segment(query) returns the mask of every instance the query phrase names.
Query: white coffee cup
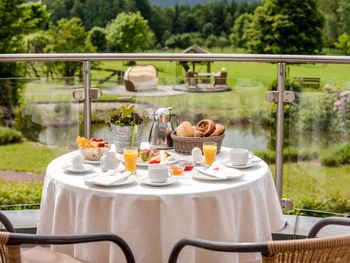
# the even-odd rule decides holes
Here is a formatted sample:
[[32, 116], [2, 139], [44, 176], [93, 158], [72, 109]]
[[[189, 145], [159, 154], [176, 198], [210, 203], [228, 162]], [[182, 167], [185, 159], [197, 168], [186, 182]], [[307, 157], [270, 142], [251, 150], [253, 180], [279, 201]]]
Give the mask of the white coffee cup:
[[75, 155], [71, 160], [73, 170], [74, 169], [79, 170], [83, 170], [84, 168], [84, 159], [82, 155], [80, 154]]
[[167, 182], [169, 171], [168, 167], [166, 165], [162, 164], [153, 164], [148, 166], [148, 174], [149, 180], [153, 183], [163, 183]]
[[240, 148], [235, 148], [230, 150], [229, 155], [230, 162], [234, 165], [242, 166], [247, 164], [249, 160], [250, 160], [254, 157], [254, 153], [253, 153], [246, 149]]

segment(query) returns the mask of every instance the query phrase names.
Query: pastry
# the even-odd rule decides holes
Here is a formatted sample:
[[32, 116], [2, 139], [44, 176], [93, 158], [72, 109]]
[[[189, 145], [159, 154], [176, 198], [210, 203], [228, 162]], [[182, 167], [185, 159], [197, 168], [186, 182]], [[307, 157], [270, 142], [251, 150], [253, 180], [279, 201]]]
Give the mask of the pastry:
[[186, 121], [183, 121], [176, 129], [176, 134], [177, 136], [188, 137], [193, 137], [194, 135], [194, 131], [190, 122]]
[[203, 132], [196, 129], [194, 133], [194, 137], [204, 137], [205, 136]]
[[214, 121], [213, 121], [209, 119], [204, 119], [197, 123], [197, 130], [202, 132], [206, 137], [213, 133], [214, 129], [215, 129], [215, 125]]
[[225, 131], [225, 127], [221, 124], [215, 124], [215, 128], [213, 132], [211, 132], [213, 133], [209, 135], [209, 137], [218, 136], [224, 133]]

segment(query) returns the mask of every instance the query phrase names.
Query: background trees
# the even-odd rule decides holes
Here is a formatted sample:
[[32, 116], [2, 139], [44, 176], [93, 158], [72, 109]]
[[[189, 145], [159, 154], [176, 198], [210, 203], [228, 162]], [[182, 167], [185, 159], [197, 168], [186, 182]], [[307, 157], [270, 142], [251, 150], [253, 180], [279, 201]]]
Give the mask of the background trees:
[[144, 49], [148, 48], [153, 44], [154, 40], [154, 35], [152, 31], [150, 31], [147, 20], [145, 20], [141, 15], [139, 11], [135, 13], [121, 13], [113, 20], [108, 24], [106, 28], [108, 45], [112, 50], [122, 52], [129, 52], [140, 51]]
[[315, 0], [311, 0], [307, 1], [303, 0], [286, 1], [282, 0], [265, 0], [255, 11], [251, 27], [247, 33], [249, 37], [248, 38], [247, 46], [250, 51], [254, 53], [292, 54], [313, 54], [321, 52], [323, 45], [322, 38], [323, 16], [318, 10]]

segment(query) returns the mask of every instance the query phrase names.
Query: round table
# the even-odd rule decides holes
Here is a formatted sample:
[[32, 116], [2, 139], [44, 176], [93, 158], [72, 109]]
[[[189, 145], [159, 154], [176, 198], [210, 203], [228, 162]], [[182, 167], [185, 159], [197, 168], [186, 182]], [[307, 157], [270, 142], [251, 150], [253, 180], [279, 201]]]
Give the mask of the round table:
[[[281, 229], [285, 224], [270, 170], [264, 161], [257, 162], [253, 167], [243, 170], [244, 176], [238, 179], [222, 181], [203, 181], [186, 176], [173, 185], [162, 187], [154, 187], [141, 185], [136, 182], [131, 184], [117, 187], [103, 187], [86, 184], [83, 179], [85, 175], [65, 173], [61, 166], [69, 163], [74, 153], [68, 153], [52, 161], [47, 168], [46, 172], [41, 205], [38, 229], [38, 234], [75, 234], [101, 232], [109, 232], [117, 234], [124, 238], [133, 251], [137, 262], [161, 263], [166, 262], [175, 243], [180, 239], [187, 236], [231, 242], [249, 242], [270, 240], [272, 231]], [[123, 262], [121, 251], [115, 245], [105, 242], [100, 243], [82, 244], [70, 246], [53, 246], [55, 250], [63, 252], [89, 262]], [[179, 262], [259, 262], [261, 256], [257, 253], [242, 254], [226, 253], [217, 253], [191, 248], [185, 248], [179, 257]], [[223, 147], [217, 158], [223, 160], [228, 158], [228, 149]], [[138, 169], [138, 174], [147, 175], [147, 168]], [[99, 171], [100, 167], [96, 165], [94, 170]]]

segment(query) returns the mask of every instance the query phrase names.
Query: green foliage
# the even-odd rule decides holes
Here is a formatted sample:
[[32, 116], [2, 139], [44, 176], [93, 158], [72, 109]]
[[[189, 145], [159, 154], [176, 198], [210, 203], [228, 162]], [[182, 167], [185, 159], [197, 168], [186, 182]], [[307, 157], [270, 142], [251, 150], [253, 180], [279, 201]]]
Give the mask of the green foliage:
[[[283, 158], [285, 162], [293, 162], [308, 161], [317, 160], [318, 156], [317, 152], [307, 149], [300, 150], [296, 148], [292, 147], [286, 147], [288, 148], [284, 148], [283, 154]], [[264, 151], [259, 151], [255, 153], [258, 156], [268, 163], [275, 163], [276, 158], [276, 154], [275, 150], [266, 150]]]
[[311, 0], [307, 1], [301, 0], [288, 1], [278, 0], [265, 0], [255, 11], [251, 27], [247, 33], [248, 42], [247, 45], [250, 52], [263, 54], [312, 54], [319, 53], [322, 48], [322, 36], [323, 16], [318, 10], [316, 4], [316, 0]]
[[[79, 18], [75, 18], [67, 19], [63, 18], [56, 23], [58, 24], [51, 29], [52, 40], [46, 51], [57, 53], [76, 53], [95, 52], [95, 47], [90, 44], [87, 40], [87, 33], [85, 30], [81, 20]], [[70, 62], [67, 61], [63, 62], [59, 62], [55, 63], [57, 70], [65, 77], [70, 77], [74, 76], [81, 66], [81, 62]]]
[[143, 114], [141, 115], [135, 111], [135, 105], [131, 104], [128, 105], [123, 105], [119, 108], [111, 112], [106, 119], [106, 123], [114, 124], [118, 126], [135, 126], [141, 124], [149, 118]]
[[[17, 182], [9, 180], [0, 180], [0, 206], [1, 210], [5, 210], [26, 209], [29, 204], [31, 209], [38, 208], [41, 200], [42, 182]], [[24, 205], [17, 205], [22, 204]]]
[[13, 129], [5, 127], [1, 127], [0, 125], [0, 145], [10, 144], [11, 143], [15, 143], [21, 141], [22, 137], [21, 133]]
[[103, 28], [97, 27], [93, 27], [89, 32], [88, 36], [88, 40], [92, 45], [96, 47], [96, 51], [100, 52], [106, 50], [107, 46], [107, 42], [105, 30]]
[[107, 36], [107, 41], [108, 45], [112, 50], [116, 50], [120, 52], [136, 52], [150, 47], [154, 42], [154, 36], [153, 32], [149, 29], [148, 22], [141, 15], [139, 11], [135, 13], [121, 13], [113, 20], [108, 24], [106, 28]]
[[345, 55], [348, 55], [350, 50], [350, 35], [346, 34], [348, 33], [343, 33], [338, 37], [338, 41], [336, 42], [335, 43], [335, 47], [342, 50], [343, 51]]
[[321, 162], [323, 165], [332, 167], [341, 165], [350, 164], [350, 143], [349, 143], [339, 148], [341, 149], [338, 149], [331, 151], [325, 155], [321, 157]]
[[[197, 33], [185, 33], [183, 34], [171, 35], [165, 43], [165, 47], [166, 46], [173, 49], [178, 48], [184, 49], [192, 45], [193, 44], [199, 44], [203, 41], [199, 34]], [[217, 36], [216, 38], [216, 43], [217, 41]]]
[[35, 1], [37, 2], [27, 2], [21, 5], [21, 8], [23, 8], [23, 12], [21, 17], [18, 18], [21, 20], [20, 24], [25, 25], [25, 29], [29, 32], [34, 32], [39, 29], [44, 29], [48, 27], [48, 24], [50, 15], [47, 10], [47, 6], [40, 1]]
[[241, 48], [245, 48], [248, 42], [247, 33], [249, 30], [249, 26], [251, 25], [253, 18], [252, 14], [243, 14], [236, 19], [231, 31], [230, 38], [231, 44], [235, 47]]
[[27, 53], [44, 53], [44, 52], [51, 41], [51, 37], [47, 32], [42, 30], [37, 32], [26, 35], [24, 39], [25, 48]]

